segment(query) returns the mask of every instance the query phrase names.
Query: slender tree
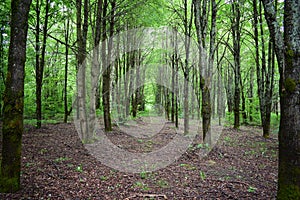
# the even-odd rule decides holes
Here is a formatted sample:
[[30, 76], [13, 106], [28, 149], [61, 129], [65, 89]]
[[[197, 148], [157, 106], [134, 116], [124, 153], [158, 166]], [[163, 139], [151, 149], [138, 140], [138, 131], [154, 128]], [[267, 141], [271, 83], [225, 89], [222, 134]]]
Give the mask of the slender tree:
[[234, 128], [239, 128], [240, 124], [240, 78], [241, 80], [240, 73], [240, 63], [241, 65], [240, 56], [240, 50], [241, 32], [240, 25], [241, 27], [240, 20], [241, 16], [240, 9], [240, 1], [236, 0], [233, 0], [233, 3], [231, 4], [232, 8], [232, 12], [234, 17], [231, 20], [232, 25], [231, 27], [233, 43], [233, 47], [234, 67], [234, 78], [235, 76], [234, 83]]
[[[268, 64], [267, 62], [265, 49], [264, 30], [262, 16], [262, 7], [260, 2], [259, 11], [258, 13], [257, 6], [257, 1], [253, 0], [253, 11], [254, 23], [253, 22], [254, 29], [254, 35], [256, 54], [255, 58], [256, 64], [257, 84], [259, 100], [260, 107], [261, 121], [263, 128], [263, 137], [268, 138], [270, 133], [271, 111], [273, 87], [274, 65], [271, 61], [272, 61], [272, 54], [273, 46], [271, 40], [269, 43]], [[260, 33], [261, 43], [259, 43], [259, 39], [258, 22], [259, 22]], [[261, 54], [258, 52], [261, 48]]]
[[43, 78], [45, 65], [46, 47], [48, 35], [49, 10], [50, 6], [50, 1], [46, 0], [45, 14], [43, 28], [42, 32], [43, 36], [42, 41], [42, 46], [40, 51], [40, 7], [41, 9], [39, 0], [37, 0], [36, 5], [36, 21], [37, 19], [36, 28], [36, 34], [35, 32], [36, 38], [36, 112], [37, 124], [37, 128], [41, 128], [42, 112], [42, 92]]
[[8, 64], [8, 70], [6, 78], [4, 98], [4, 116], [2, 132], [2, 156], [0, 176], [0, 192], [14, 192], [20, 189], [21, 157], [21, 149], [23, 129], [24, 90], [24, 77], [25, 75], [24, 70], [26, 58], [26, 46], [28, 27], [28, 17], [31, 1], [32, 0], [21, 0], [23, 1], [12, 0], [11, 5], [11, 23], [10, 21], [11, 31]]
[[65, 66], [64, 83], [64, 123], [67, 123], [68, 117], [70, 114], [72, 110], [72, 106], [70, 110], [68, 110], [68, 77], [69, 59], [69, 46], [70, 28], [70, 19], [68, 18], [66, 23], [64, 24], [65, 28], [65, 48]]
[[[110, 2], [111, 6], [110, 20], [108, 20], [104, 19], [107, 18], [108, 4], [107, 0], [104, 0], [103, 5], [103, 13], [102, 34], [102, 54], [101, 58], [104, 71], [102, 76], [103, 78], [102, 93], [102, 97], [103, 103], [102, 101], [104, 112], [104, 119], [105, 131], [111, 131], [112, 129], [111, 119], [110, 112], [110, 92], [111, 76], [112, 66], [111, 61], [113, 42], [112, 38], [114, 31], [115, 17], [114, 15], [115, 11], [116, 1], [114, 0]], [[106, 31], [107, 25], [107, 21], [109, 22], [109, 37], [107, 46], [108, 48], [107, 55], [106, 52], [106, 41], [107, 35]]]

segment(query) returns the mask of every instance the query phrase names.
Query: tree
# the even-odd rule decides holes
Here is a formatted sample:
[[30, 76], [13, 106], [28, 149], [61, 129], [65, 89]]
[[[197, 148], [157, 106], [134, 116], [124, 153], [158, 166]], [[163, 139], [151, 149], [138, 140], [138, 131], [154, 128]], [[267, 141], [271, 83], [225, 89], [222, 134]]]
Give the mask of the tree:
[[[203, 137], [204, 141], [211, 145], [211, 116], [212, 112], [211, 103], [211, 97], [210, 92], [211, 88], [213, 65], [214, 61], [215, 47], [216, 29], [216, 25], [217, 7], [216, 1], [211, 1], [211, 28], [209, 38], [209, 54], [207, 55], [206, 37], [207, 33], [208, 19], [208, 15], [207, 8], [209, 5], [208, 1], [203, 1], [201, 7], [201, 1], [197, 0], [192, 1], [194, 5], [195, 23], [197, 36], [199, 48], [201, 73], [200, 78], [200, 85], [202, 92], [202, 114], [203, 122], [202, 120]], [[208, 61], [206, 60], [208, 56]]]
[[299, 79], [300, 75], [300, 34], [299, 30], [300, 26], [300, 3], [296, 0], [286, 0], [284, 4], [284, 39], [283, 39], [278, 22], [276, 19], [276, 14], [272, 0], [263, 0], [265, 15], [269, 28], [272, 39], [275, 45], [275, 52], [277, 57], [280, 74], [280, 95], [281, 115], [279, 133], [279, 161], [278, 186], [277, 199], [300, 199], [300, 142], [300, 105], [299, 101], [300, 97], [300, 83]]
[[76, 5], [77, 13], [76, 11], [77, 22], [76, 26], [77, 36], [77, 45], [78, 49], [77, 58], [77, 106], [77, 119], [80, 119], [79, 123], [80, 133], [82, 134], [82, 138], [85, 142], [89, 140], [89, 132], [88, 127], [89, 129], [86, 110], [86, 82], [85, 78], [86, 68], [86, 59], [85, 61], [86, 55], [87, 38], [88, 26], [88, 18], [89, 14], [88, 5], [88, 0], [84, 0], [84, 4], [83, 8], [84, 12], [83, 14], [84, 18], [83, 19], [83, 24], [82, 21], [82, 15], [81, 17], [82, 9], [82, 0], [76, 0]]
[[40, 12], [41, 8], [40, 7], [39, 0], [37, 0], [36, 5], [36, 34], [35, 32], [36, 40], [36, 47], [35, 45], [36, 51], [36, 112], [37, 124], [37, 128], [41, 128], [42, 112], [42, 94], [43, 76], [45, 64], [46, 45], [48, 34], [48, 29], [49, 13], [50, 1], [46, 0], [46, 4], [44, 21], [43, 28], [43, 33], [42, 48], [40, 53]]
[[8, 64], [8, 70], [5, 83], [4, 102], [4, 116], [2, 132], [3, 136], [2, 147], [2, 157], [0, 177], [0, 192], [14, 192], [20, 189], [21, 154], [21, 142], [23, 131], [23, 120], [24, 98], [24, 75], [25, 77], [24, 69], [26, 58], [26, 46], [28, 27], [28, 18], [31, 0], [26, 0], [20, 1], [12, 0], [11, 5], [11, 31]]
[[[263, 135], [265, 138], [269, 137], [270, 132], [271, 112], [272, 100], [274, 73], [274, 62], [272, 62], [273, 48], [272, 41], [269, 41], [269, 55], [268, 53], [269, 61], [267, 66], [265, 51], [265, 47], [262, 14], [262, 9], [260, 3], [259, 10], [259, 16], [257, 9], [257, 1], [253, 0], [253, 14], [254, 22], [253, 27], [254, 25], [254, 35], [256, 54], [255, 59], [256, 63], [257, 83], [258, 92], [260, 108], [261, 117], [261, 121], [263, 128]], [[259, 17], [261, 44], [259, 45], [258, 22]], [[261, 46], [261, 56], [259, 55], [259, 50]], [[260, 62], [260, 57], [261, 57], [261, 65]]]
[[64, 123], [67, 123], [68, 119], [68, 117], [70, 114], [72, 110], [72, 106], [69, 111], [68, 108], [68, 76], [69, 58], [69, 46], [70, 28], [70, 19], [68, 18], [66, 23], [64, 23], [64, 27], [65, 31], [64, 30], [65, 38], [65, 63], [64, 86]]
[[[112, 129], [111, 119], [110, 112], [110, 93], [111, 71], [111, 66], [110, 62], [112, 47], [112, 36], [114, 28], [114, 12], [113, 10], [115, 6], [115, 1], [112, 2], [112, 12], [111, 19], [110, 21], [105, 18], [107, 18], [108, 4], [107, 0], [104, 0], [103, 5], [103, 13], [102, 34], [102, 48], [101, 52], [102, 66], [104, 70], [103, 74], [102, 75], [103, 80], [102, 85], [102, 103], [104, 111], [104, 119], [105, 131], [111, 131]], [[107, 21], [111, 22], [110, 23], [110, 25], [109, 36], [110, 36], [108, 44], [108, 53], [106, 53], [106, 49], [107, 29], [106, 31], [107, 25]]]
[[235, 76], [234, 83], [234, 128], [239, 128], [240, 124], [240, 107], [239, 109], [240, 101], [240, 81], [241, 77], [240, 72], [240, 62], [241, 64], [240, 57], [240, 42], [241, 38], [240, 19], [241, 15], [240, 10], [240, 1], [236, 0], [233, 0], [232, 7], [232, 11], [234, 18], [231, 19], [232, 26], [231, 28], [232, 32], [233, 46], [234, 66], [234, 78]]
[[300, 78], [300, 34], [299, 30], [300, 26], [300, 3], [296, 0], [286, 0], [285, 3], [284, 25], [285, 29], [284, 34], [284, 60], [285, 58], [282, 84], [284, 88], [281, 92], [281, 115], [279, 135], [279, 167], [278, 194], [278, 199], [300, 199], [300, 122]]
[[5, 1], [1, 1], [0, 6], [1, 6], [0, 13], [0, 100], [1, 98], [0, 105], [0, 118], [4, 117], [3, 116], [2, 107], [3, 109], [3, 102], [2, 102], [4, 87], [5, 79], [6, 69], [7, 63], [6, 65], [7, 60], [8, 44], [7, 46], [8, 41], [6, 44], [7, 38], [5, 37], [7, 33], [8, 35], [9, 29], [9, 19], [10, 15], [9, 11], [10, 11], [8, 8], [10, 3], [6, 0]]

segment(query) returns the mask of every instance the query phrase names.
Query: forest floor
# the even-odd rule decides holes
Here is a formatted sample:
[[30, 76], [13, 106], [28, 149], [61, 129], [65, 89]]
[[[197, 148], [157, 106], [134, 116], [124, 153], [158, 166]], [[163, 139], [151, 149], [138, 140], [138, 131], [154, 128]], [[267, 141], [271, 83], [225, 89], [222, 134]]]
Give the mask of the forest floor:
[[[199, 153], [201, 145], [195, 143], [177, 160], [168, 166], [152, 172], [128, 173], [119, 171], [106, 166], [92, 156], [79, 139], [74, 123], [44, 124], [41, 129], [37, 129], [32, 126], [25, 126], [25, 132], [23, 136], [22, 165], [21, 179], [22, 189], [14, 194], [0, 194], [0, 199], [122, 199], [126, 200], [141, 199], [275, 199], [277, 187], [278, 142], [276, 134], [271, 134], [270, 139], [263, 139], [261, 127], [242, 126], [239, 131], [228, 127], [224, 127], [217, 143], [207, 156], [200, 158]], [[146, 153], [163, 147], [175, 137], [176, 133], [172, 123], [166, 123], [159, 133], [149, 138], [139, 138], [126, 134], [117, 127], [107, 135], [114, 144], [121, 148], [131, 152], [140, 153]], [[146, 124], [148, 119], [141, 119], [137, 123]], [[127, 132], [131, 128], [129, 124]]]

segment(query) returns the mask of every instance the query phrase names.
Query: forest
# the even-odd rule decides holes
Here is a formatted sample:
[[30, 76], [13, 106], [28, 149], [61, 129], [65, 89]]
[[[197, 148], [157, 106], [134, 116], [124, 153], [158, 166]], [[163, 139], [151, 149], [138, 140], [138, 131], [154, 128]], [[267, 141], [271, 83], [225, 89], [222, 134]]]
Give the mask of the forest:
[[300, 2], [295, 0], [96, 0], [1, 0], [0, 5], [0, 194], [0, 199], [232, 199], [300, 199]]

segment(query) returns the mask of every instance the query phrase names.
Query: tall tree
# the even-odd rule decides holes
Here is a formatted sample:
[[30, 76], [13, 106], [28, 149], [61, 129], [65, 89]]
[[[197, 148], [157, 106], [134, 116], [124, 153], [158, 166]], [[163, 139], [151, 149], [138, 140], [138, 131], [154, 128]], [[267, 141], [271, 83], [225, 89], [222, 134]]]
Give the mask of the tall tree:
[[[189, 107], [189, 93], [190, 93], [189, 89], [189, 85], [191, 64], [189, 60], [190, 58], [190, 54], [191, 48], [190, 50], [191, 36], [191, 31], [193, 19], [193, 16], [192, 11], [190, 14], [190, 16], [188, 16], [188, 5], [187, 0], [184, 0], [184, 16], [183, 20], [184, 26], [184, 32], [185, 36], [184, 40], [185, 56], [183, 67], [184, 79], [184, 89], [183, 94], [184, 98], [183, 102], [184, 108], [184, 134], [188, 134], [189, 132], [189, 116], [190, 112]], [[193, 9], [194, 5], [192, 3], [191, 8], [191, 12]]]
[[[9, 25], [10, 11], [8, 8], [10, 5], [11, 4], [7, 1], [2, 1], [0, 4], [1, 7], [0, 12], [0, 99], [3, 99], [3, 94], [5, 87], [4, 88], [5, 83], [6, 63], [7, 59], [8, 45], [6, 42], [5, 34], [7, 34], [9, 29]], [[0, 118], [4, 117], [3, 116], [2, 107], [3, 109], [3, 103], [4, 102], [0, 101]]]
[[[266, 57], [265, 49], [264, 30], [262, 16], [262, 7], [260, 2], [259, 6], [259, 15], [257, 8], [257, 0], [253, 0], [253, 11], [254, 25], [253, 23], [254, 29], [254, 35], [256, 54], [255, 58], [256, 62], [257, 84], [259, 100], [261, 117], [261, 121], [263, 128], [263, 137], [268, 138], [270, 133], [271, 111], [273, 87], [274, 65], [272, 61], [273, 48], [272, 41], [269, 41], [269, 51], [268, 55], [269, 59], [267, 64]], [[261, 42], [259, 45], [258, 22], [259, 18], [260, 30], [260, 34]], [[261, 56], [259, 50], [261, 47]]]
[[70, 19], [68, 18], [66, 22], [65, 24], [64, 22], [65, 46], [65, 63], [64, 86], [64, 123], [67, 123], [68, 117], [70, 114], [72, 110], [72, 106], [69, 111], [68, 108], [68, 78], [69, 54], [69, 47], [70, 29]]
[[201, 71], [200, 80], [200, 85], [202, 92], [202, 120], [203, 138], [206, 143], [211, 144], [211, 110], [212, 112], [211, 105], [211, 97], [210, 93], [211, 87], [212, 75], [214, 59], [215, 49], [216, 23], [217, 9], [217, 5], [215, 0], [211, 1], [211, 28], [209, 38], [209, 53], [206, 52], [208, 48], [206, 44], [207, 35], [208, 19], [208, 13], [207, 9], [209, 8], [209, 1], [205, 0], [204, 1], [194, 0], [193, 2], [194, 6], [195, 22], [197, 37], [199, 48], [200, 67]]
[[234, 67], [234, 78], [235, 76], [234, 83], [234, 128], [239, 128], [240, 124], [240, 107], [239, 109], [240, 103], [240, 78], [241, 80], [240, 73], [240, 63], [241, 65], [240, 56], [240, 50], [241, 32], [240, 17], [241, 19], [240, 6], [240, 1], [238, 0], [233, 0], [232, 4], [231, 5], [232, 12], [234, 17], [231, 20], [232, 25], [231, 27], [233, 43], [233, 47]]
[[[112, 1], [111, 4], [112, 8], [112, 12], [110, 16], [110, 20], [106, 19], [108, 15], [107, 16], [108, 8], [108, 4], [107, 0], [104, 0], [103, 5], [103, 9], [102, 38], [103, 42], [102, 43], [102, 48], [101, 55], [103, 71], [104, 71], [102, 75], [103, 79], [102, 86], [102, 103], [104, 111], [104, 119], [105, 131], [111, 131], [112, 129], [111, 119], [110, 112], [110, 92], [111, 72], [111, 63], [110, 58], [111, 60], [112, 46], [112, 37], [114, 29], [114, 17], [115, 1]], [[110, 38], [108, 40], [108, 45], [106, 43], [107, 35], [107, 23], [109, 21], [109, 26], [110, 24], [109, 34]], [[108, 52], [106, 54], [106, 45], [108, 46]]]
[[45, 0], [46, 2], [44, 22], [42, 31], [43, 35], [42, 44], [42, 48], [40, 52], [40, 48], [40, 18], [40, 11], [41, 9], [39, 0], [37, 0], [36, 5], [36, 31], [35, 36], [36, 34], [36, 112], [37, 124], [37, 128], [41, 128], [42, 112], [42, 94], [43, 76], [45, 64], [46, 45], [48, 34], [48, 28], [49, 14], [50, 2], [49, 0]]
[[2, 156], [0, 178], [0, 192], [14, 192], [20, 189], [21, 154], [21, 148], [23, 129], [23, 119], [24, 97], [24, 75], [25, 77], [24, 69], [26, 58], [26, 46], [28, 27], [28, 17], [31, 1], [32, 0], [21, 0], [23, 1], [12, 0], [11, 5], [11, 31], [8, 64], [8, 70], [6, 78], [4, 98], [4, 116], [2, 132], [3, 136], [2, 145]]
[[300, 199], [300, 78], [299, 80], [300, 74], [300, 4], [298, 0], [285, 0], [284, 29], [284, 42], [285, 50], [284, 48], [285, 67], [283, 73], [283, 78], [282, 82], [284, 88], [281, 92], [281, 115], [279, 135], [279, 162], [278, 199]]
[[77, 36], [77, 43], [78, 51], [76, 56], [77, 60], [77, 100], [76, 104], [77, 108], [77, 119], [79, 119], [79, 126], [80, 132], [84, 141], [89, 141], [89, 135], [86, 105], [86, 82], [85, 78], [86, 70], [86, 59], [85, 61], [86, 55], [87, 38], [88, 28], [88, 21], [89, 13], [88, 4], [88, 0], [84, 0], [83, 13], [83, 24], [82, 21], [82, 0], [76, 0], [76, 11], [77, 9], [76, 16], [77, 22], [76, 26]]
[[276, 14], [272, 0], [262, 0], [264, 7], [265, 15], [269, 28], [272, 39], [275, 45], [275, 52], [277, 57], [280, 74], [280, 95], [281, 115], [279, 133], [279, 163], [278, 186], [277, 199], [300, 199], [300, 133], [299, 135], [300, 129], [300, 83], [299, 79], [300, 75], [300, 30], [300, 4], [298, 0], [286, 0], [284, 3], [284, 40], [281, 33], [279, 24], [276, 18]]

